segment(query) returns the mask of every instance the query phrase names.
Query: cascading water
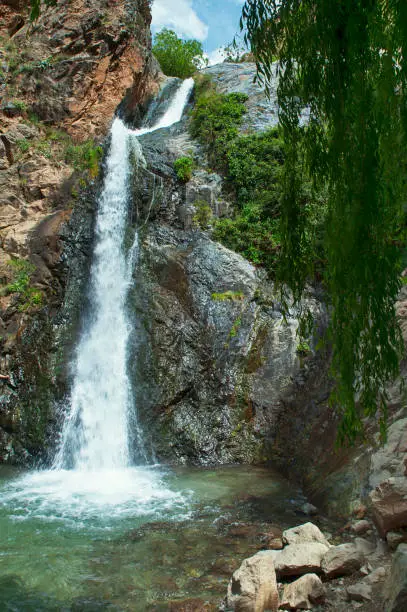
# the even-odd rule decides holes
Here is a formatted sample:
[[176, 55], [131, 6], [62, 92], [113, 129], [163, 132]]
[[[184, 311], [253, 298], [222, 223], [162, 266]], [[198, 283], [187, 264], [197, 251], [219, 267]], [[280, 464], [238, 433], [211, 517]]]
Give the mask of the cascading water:
[[162, 118], [154, 126], [130, 131], [118, 117], [112, 123], [110, 149], [106, 164], [106, 175], [99, 203], [96, 224], [95, 247], [90, 277], [89, 296], [91, 310], [78, 346], [72, 392], [59, 447], [52, 469], [29, 474], [11, 484], [5, 500], [22, 502], [26, 516], [52, 513], [69, 519], [73, 516], [92, 517], [108, 505], [110, 516], [115, 513], [121, 517], [154, 514], [158, 509], [184, 507], [184, 496], [168, 489], [163, 482], [163, 471], [155, 466], [147, 467], [131, 467], [129, 443], [129, 417], [131, 413], [132, 439], [136, 438], [138, 456], [147, 463], [141, 432], [134, 414], [134, 401], [127, 371], [127, 344], [131, 328], [126, 309], [127, 294], [138, 255], [138, 237], [136, 233], [133, 245], [127, 253], [124, 242], [129, 213], [130, 150], [143, 163], [142, 149], [136, 137], [172, 125], [180, 120], [193, 86], [193, 79], [188, 79], [181, 84]]
[[[132, 402], [131, 390], [126, 367], [126, 352], [130, 328], [126, 312], [126, 298], [132, 275], [132, 266], [137, 249], [137, 235], [128, 261], [123, 247], [128, 214], [128, 181], [130, 173], [129, 153], [131, 145], [140, 160], [142, 155], [141, 147], [133, 142], [136, 137], [171, 125], [180, 120], [193, 86], [193, 79], [187, 79], [178, 89], [167, 111], [157, 124], [152, 127], [134, 131], [127, 129], [120, 119], [115, 118], [111, 130], [111, 143], [104, 186], [99, 205], [96, 227], [96, 245], [91, 273], [90, 292], [92, 316], [79, 344], [70, 411], [63, 430], [61, 447], [54, 464], [56, 468], [73, 467], [77, 469], [108, 469], [123, 468], [129, 466], [128, 429], [128, 417]], [[137, 433], [139, 455], [146, 457], [141, 435]]]

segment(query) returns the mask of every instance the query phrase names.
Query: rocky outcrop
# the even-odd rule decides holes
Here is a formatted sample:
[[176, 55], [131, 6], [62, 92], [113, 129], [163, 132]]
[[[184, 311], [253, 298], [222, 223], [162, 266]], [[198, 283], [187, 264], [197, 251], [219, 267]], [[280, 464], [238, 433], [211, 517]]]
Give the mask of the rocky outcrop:
[[25, 462], [47, 455], [57, 418], [55, 407], [69, 385], [68, 363], [76, 328], [79, 300], [84, 301], [84, 285], [92, 239], [94, 193], [97, 189], [99, 148], [116, 108], [125, 96], [136, 120], [140, 121], [149, 99], [158, 89], [161, 76], [151, 55], [150, 16], [149, 4], [143, 0], [112, 2], [108, 0], [59, 0], [54, 7], [43, 7], [40, 19], [34, 25], [28, 22], [29, 3], [16, 0], [3, 0], [0, 4], [0, 272], [2, 286], [0, 294], [0, 461]]
[[[13, 70], [12, 88], [6, 87], [2, 104], [4, 109], [16, 99], [23, 100], [28, 108], [40, 118], [64, 128], [76, 139], [86, 139], [90, 137], [104, 135], [117, 106], [126, 93], [135, 113], [139, 105], [157, 91], [158, 66], [151, 57], [150, 12], [149, 3], [145, 0], [116, 1], [102, 0], [91, 2], [84, 0], [59, 0], [55, 7], [43, 8], [40, 20], [31, 26], [28, 20], [28, 3], [13, 3], [14, 12], [10, 8], [3, 21], [3, 32], [9, 32], [13, 21], [18, 16], [25, 24], [10, 37], [3, 53], [3, 59], [8, 67], [6, 85]], [[21, 60], [16, 67], [16, 56]]]
[[[275, 416], [283, 405], [283, 398], [292, 391], [293, 377], [301, 375], [301, 363], [297, 351], [296, 329], [298, 324], [295, 313], [285, 322], [273, 287], [262, 274], [240, 256], [211, 241], [208, 235], [200, 231], [175, 230], [161, 225], [153, 224], [142, 230], [141, 257], [131, 298], [135, 328], [132, 342], [133, 364], [132, 377], [146, 437], [150, 435], [158, 456], [167, 460], [204, 463], [248, 462], [264, 458], [263, 439], [273, 429]], [[317, 311], [319, 302], [314, 298], [312, 303]]]

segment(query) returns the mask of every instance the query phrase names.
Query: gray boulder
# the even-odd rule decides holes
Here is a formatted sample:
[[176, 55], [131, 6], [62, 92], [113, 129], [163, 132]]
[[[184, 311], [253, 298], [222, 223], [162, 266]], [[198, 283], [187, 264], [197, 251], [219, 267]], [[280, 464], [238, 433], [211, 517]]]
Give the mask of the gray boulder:
[[276, 576], [272, 556], [259, 553], [249, 558], [245, 559], [239, 569], [235, 571], [228, 585], [227, 600], [227, 608], [239, 612], [262, 612], [266, 610], [277, 612], [279, 604]]
[[287, 545], [282, 551], [267, 551], [262, 554], [270, 554], [273, 558], [276, 572], [279, 577], [290, 576], [298, 576], [313, 572], [321, 572], [321, 563], [322, 559], [329, 549], [326, 545], [316, 542], [308, 542], [304, 543]]
[[307, 574], [292, 583], [284, 586], [283, 594], [280, 603], [280, 607], [289, 610], [308, 610], [313, 608], [315, 604], [321, 604], [325, 599], [325, 588], [320, 578], [315, 574]]
[[348, 543], [329, 548], [323, 558], [321, 565], [322, 570], [328, 579], [352, 574], [360, 569], [364, 560], [364, 555], [354, 544]]
[[407, 544], [400, 544], [394, 556], [391, 569], [385, 588], [387, 596], [385, 611], [388, 612], [405, 612], [407, 609]]
[[330, 546], [329, 542], [317, 526], [310, 522], [291, 528], [283, 532], [283, 540], [285, 544], [300, 544], [310, 542], [316, 542], [324, 545], [328, 547]]
[[407, 526], [407, 478], [399, 476], [389, 478], [376, 487], [370, 494], [370, 499], [373, 513], [373, 517], [380, 534], [384, 537], [388, 531]]

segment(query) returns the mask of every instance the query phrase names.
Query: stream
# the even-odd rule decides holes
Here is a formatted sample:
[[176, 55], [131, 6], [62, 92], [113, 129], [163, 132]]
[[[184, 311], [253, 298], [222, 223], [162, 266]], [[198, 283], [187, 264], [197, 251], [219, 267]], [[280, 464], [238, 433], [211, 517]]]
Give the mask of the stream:
[[[186, 468], [165, 469], [157, 466], [124, 470], [121, 479], [114, 473], [110, 482], [105, 481], [102, 495], [96, 474], [89, 473], [86, 481], [78, 481], [74, 471], [18, 472], [5, 466], [0, 469], [0, 609], [5, 611], [156, 610], [181, 609], [184, 601], [208, 602], [208, 609], [216, 610], [225, 594], [230, 576], [245, 557], [252, 555], [264, 546], [264, 537], [274, 524], [284, 528], [307, 521], [298, 509], [305, 500], [300, 491], [272, 470], [258, 467]], [[324, 522], [320, 525], [326, 530], [331, 526]]]

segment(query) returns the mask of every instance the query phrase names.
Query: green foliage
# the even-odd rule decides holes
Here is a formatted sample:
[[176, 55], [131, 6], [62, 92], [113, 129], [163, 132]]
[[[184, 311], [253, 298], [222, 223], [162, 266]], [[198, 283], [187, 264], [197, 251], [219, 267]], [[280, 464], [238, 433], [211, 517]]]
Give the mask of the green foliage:
[[237, 336], [239, 329], [241, 325], [242, 321], [240, 317], [236, 318], [229, 333], [229, 338], [233, 338]]
[[186, 40], [180, 39], [174, 31], [165, 28], [156, 34], [152, 50], [160, 65], [164, 73], [168, 76], [173, 76], [185, 79], [192, 76], [198, 69], [207, 64], [203, 54], [202, 44], [196, 40]]
[[16, 141], [16, 145], [21, 153], [26, 153], [30, 149], [30, 145], [31, 145], [30, 141], [25, 138], [24, 138]]
[[24, 113], [27, 111], [27, 106], [25, 102], [21, 100], [15, 99], [10, 102], [13, 104], [13, 105], [19, 112]]
[[35, 270], [35, 266], [26, 260], [16, 259], [8, 262], [12, 275], [12, 281], [4, 287], [3, 292], [5, 294], [17, 294], [19, 303], [17, 308], [21, 312], [25, 312], [36, 308], [40, 308], [43, 304], [43, 293], [39, 290], [31, 286], [31, 276]]
[[[273, 71], [272, 62], [276, 54], [280, 58], [278, 99], [285, 146], [285, 159], [281, 205], [282, 225], [281, 282], [288, 283], [296, 301], [300, 300], [312, 269], [311, 250], [303, 249], [309, 223], [300, 195], [301, 183], [298, 167], [310, 175], [315, 193], [324, 185], [328, 192], [324, 240], [324, 281], [331, 307], [329, 337], [333, 350], [332, 373], [337, 383], [332, 402], [342, 413], [339, 440], [353, 442], [363, 431], [363, 417], [377, 415], [382, 437], [386, 432], [386, 384], [399, 374], [399, 361], [404, 351], [400, 329], [396, 318], [395, 303], [400, 286], [400, 228], [404, 222], [403, 204], [406, 200], [406, 182], [401, 168], [406, 168], [407, 142], [407, 109], [405, 97], [407, 82], [407, 3], [357, 0], [344, 0], [333, 11], [332, 0], [282, 0], [278, 3], [265, 0], [247, 0], [243, 8], [241, 25], [246, 27], [246, 40], [257, 58], [259, 73], [267, 82]], [[304, 105], [310, 109], [309, 127], [306, 131], [299, 127], [299, 118]]]
[[98, 175], [99, 167], [99, 163], [101, 159], [103, 151], [100, 146], [96, 146], [92, 140], [89, 140], [77, 145], [68, 142], [65, 151], [65, 162], [73, 166], [77, 171], [88, 171], [91, 177], [94, 178]]
[[12, 271], [12, 275], [13, 279], [5, 288], [5, 293], [9, 294], [12, 293], [25, 293], [29, 287], [30, 281], [31, 276], [35, 269], [35, 266], [29, 262], [25, 260], [19, 259], [14, 259], [16, 260], [11, 260], [8, 264]]
[[218, 301], [240, 301], [244, 299], [244, 293], [240, 291], [234, 291], [228, 290], [228, 291], [221, 293], [212, 293], [211, 296], [213, 300]]
[[192, 172], [194, 165], [193, 159], [189, 157], [179, 157], [174, 163], [174, 169], [176, 173], [177, 177], [180, 181], [185, 183], [189, 181], [192, 176]]
[[204, 230], [210, 226], [212, 218], [212, 210], [208, 203], [204, 200], [196, 200], [194, 203], [195, 210], [195, 214], [192, 220], [194, 225]]
[[296, 351], [299, 355], [304, 356], [308, 355], [311, 351], [311, 349], [309, 343], [304, 340], [301, 340], [298, 344], [296, 350]]
[[55, 6], [57, 2], [57, 0], [30, 0], [30, 19], [32, 22], [37, 20], [39, 18], [41, 10], [41, 2], [46, 6]]
[[239, 128], [242, 122], [243, 116], [246, 111], [245, 104], [248, 96], [240, 93], [220, 94], [210, 88], [207, 81], [201, 96], [197, 91], [197, 100], [193, 111], [190, 129], [191, 135], [195, 137], [207, 147], [208, 158], [213, 167], [223, 171], [227, 166], [227, 152], [231, 142], [237, 137]]
[[267, 218], [267, 216], [256, 204], [250, 203], [243, 206], [242, 212], [237, 212], [234, 218], [225, 218], [216, 220], [214, 227], [213, 238], [223, 244], [230, 249], [240, 253], [255, 265], [264, 265], [271, 273], [275, 271], [276, 259], [280, 248], [279, 233], [279, 221]]

